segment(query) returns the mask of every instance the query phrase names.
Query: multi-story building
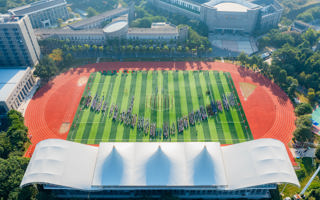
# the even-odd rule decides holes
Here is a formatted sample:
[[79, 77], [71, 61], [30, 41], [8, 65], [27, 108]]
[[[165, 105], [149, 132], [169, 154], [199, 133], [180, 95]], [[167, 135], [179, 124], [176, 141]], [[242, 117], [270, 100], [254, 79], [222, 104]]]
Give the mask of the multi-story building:
[[148, 0], [158, 8], [164, 9], [170, 12], [182, 14], [190, 18], [200, 20], [206, 24], [211, 32], [223, 32], [227, 31], [231, 32], [250, 33], [257, 30], [264, 31], [276, 26], [280, 20], [283, 9], [279, 3], [275, 0]]
[[28, 15], [32, 24], [33, 28], [44, 28], [56, 25], [57, 24], [59, 19], [65, 20], [69, 18], [69, 13], [67, 9], [67, 2], [64, 0], [42, 0], [21, 7], [13, 8], [15, 9], [10, 9], [9, 12], [12, 15]]
[[0, 66], [30, 66], [32, 67], [37, 64], [40, 58], [40, 48], [37, 41], [32, 27], [28, 16], [18, 16], [4, 15], [0, 15]]
[[188, 30], [187, 27], [178, 28], [175, 26], [170, 24], [164, 23], [152, 23], [151, 28], [129, 28], [128, 31], [127, 35], [127, 39], [140, 40], [151, 40], [168, 41], [172, 40], [175, 41], [180, 40], [184, 40], [186, 39]]
[[167, 41], [183, 41], [187, 39], [188, 33], [188, 27], [181, 27], [179, 28], [173, 25], [165, 23], [153, 23], [151, 28], [128, 28], [128, 22], [125, 20], [116, 20], [106, 26], [102, 29], [86, 29], [82, 30], [62, 29], [40, 29], [36, 30], [36, 36], [40, 39], [52, 38], [56, 38], [60, 40], [67, 40], [73, 43], [78, 44], [91, 44], [102, 45], [106, 43], [108, 39], [112, 39], [119, 38], [135, 40], [154, 40], [166, 42]]
[[260, 11], [260, 15], [258, 19], [257, 28], [262, 31], [265, 31], [275, 27], [277, 27], [278, 24], [282, 15], [283, 9], [281, 5], [275, 0], [251, 0], [251, 2], [259, 5], [263, 7], [262, 8]]

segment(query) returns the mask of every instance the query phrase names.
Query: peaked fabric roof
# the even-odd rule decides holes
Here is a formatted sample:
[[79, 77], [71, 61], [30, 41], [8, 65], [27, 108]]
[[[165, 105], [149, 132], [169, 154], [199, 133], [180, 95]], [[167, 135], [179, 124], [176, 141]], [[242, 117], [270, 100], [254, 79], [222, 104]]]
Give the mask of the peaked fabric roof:
[[101, 143], [99, 148], [58, 139], [47, 139], [38, 144], [28, 166], [20, 186], [36, 183], [49, 184], [83, 190], [100, 190], [104, 188], [121, 187], [205, 187], [221, 187], [230, 190], [266, 184], [285, 182], [300, 186], [284, 146], [281, 142], [273, 139], [263, 139], [222, 147], [217, 143], [212, 142], [180, 143]]

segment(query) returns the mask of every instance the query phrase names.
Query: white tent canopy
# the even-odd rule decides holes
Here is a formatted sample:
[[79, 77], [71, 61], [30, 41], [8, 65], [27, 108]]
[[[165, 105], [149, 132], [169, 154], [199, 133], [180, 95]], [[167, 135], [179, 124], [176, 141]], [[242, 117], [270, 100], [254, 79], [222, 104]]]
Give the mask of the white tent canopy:
[[83, 190], [97, 190], [110, 187], [194, 187], [218, 187], [231, 190], [266, 184], [285, 182], [300, 186], [284, 145], [279, 141], [272, 139], [263, 139], [222, 147], [217, 143], [212, 142], [178, 143], [101, 143], [99, 148], [58, 139], [49, 139], [39, 143], [36, 148], [23, 178], [21, 187], [29, 184], [40, 183], [60, 186]]

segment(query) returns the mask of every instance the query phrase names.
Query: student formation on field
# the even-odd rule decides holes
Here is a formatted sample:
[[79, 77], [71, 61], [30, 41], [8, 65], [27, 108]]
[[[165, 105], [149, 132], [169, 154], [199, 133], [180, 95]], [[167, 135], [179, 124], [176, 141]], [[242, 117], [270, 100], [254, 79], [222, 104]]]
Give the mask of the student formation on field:
[[[109, 104], [104, 96], [100, 96], [97, 94], [93, 97], [89, 91], [87, 96], [85, 96], [82, 102], [83, 109], [89, 109], [93, 112], [97, 113], [102, 112], [104, 116], [107, 116], [112, 119], [113, 122], [117, 122], [117, 121], [125, 126], [130, 127], [134, 129], [136, 125], [139, 133], [143, 133], [150, 136], [150, 140], [159, 138], [164, 137], [162, 138], [166, 140], [171, 138], [169, 137], [176, 134], [176, 130], [179, 134], [183, 134], [183, 131], [189, 128], [189, 126], [194, 126], [198, 123], [205, 121], [210, 117], [216, 116], [219, 112], [223, 112], [223, 107], [225, 111], [229, 111], [231, 107], [236, 107], [236, 102], [233, 92], [228, 95], [222, 94], [222, 101], [218, 100], [212, 100], [205, 108], [202, 104], [199, 109], [188, 113], [188, 115], [177, 118], [176, 123], [174, 121], [171, 125], [165, 121], [162, 125], [162, 128], [158, 128], [157, 124], [149, 119], [142, 116], [137, 117], [137, 114], [133, 114], [134, 96], [131, 97], [131, 100], [127, 110], [120, 111], [117, 104], [111, 104], [110, 109], [109, 108]], [[107, 72], [103, 71], [103, 74], [115, 74], [119, 71], [109, 71]], [[206, 91], [207, 95], [212, 95], [211, 91]], [[127, 70], [126, 73], [130, 73]], [[88, 91], [90, 88], [88, 86]], [[154, 100], [156, 101], [156, 97]]]

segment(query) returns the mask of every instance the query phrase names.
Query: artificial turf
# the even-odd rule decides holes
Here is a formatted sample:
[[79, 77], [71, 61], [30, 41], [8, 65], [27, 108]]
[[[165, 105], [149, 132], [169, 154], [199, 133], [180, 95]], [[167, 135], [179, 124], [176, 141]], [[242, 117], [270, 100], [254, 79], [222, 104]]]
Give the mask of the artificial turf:
[[[68, 140], [89, 144], [98, 144], [101, 142], [142, 142], [149, 141], [194, 142], [212, 141], [219, 142], [223, 144], [231, 144], [253, 139], [250, 129], [247, 122], [240, 102], [231, 77], [229, 73], [214, 71], [135, 71], [131, 72], [106, 73], [96, 72], [91, 74], [68, 135]], [[188, 113], [197, 110], [202, 106], [206, 107], [212, 101], [222, 100], [222, 94], [228, 95], [232, 92], [236, 100], [236, 106], [228, 110], [224, 110], [202, 122], [197, 122], [194, 126], [190, 126], [181, 133], [177, 132], [168, 139], [158, 138], [150, 138], [149, 135], [137, 130], [137, 125], [133, 128], [126, 126], [118, 120], [114, 121], [109, 116], [109, 111], [112, 104], [118, 106], [120, 112], [127, 110], [131, 103], [132, 97], [134, 97], [134, 101], [132, 109], [132, 113], [138, 115], [137, 122], [139, 117], [143, 117], [150, 120], [151, 123], [155, 123], [158, 129], [163, 128], [163, 123], [168, 123], [171, 128], [172, 123], [177, 123], [177, 119], [188, 115]], [[109, 108], [105, 113], [93, 111], [89, 108], [84, 107], [85, 97], [89, 95], [94, 96], [99, 95], [99, 101], [103, 98], [103, 102], [107, 102]]]

